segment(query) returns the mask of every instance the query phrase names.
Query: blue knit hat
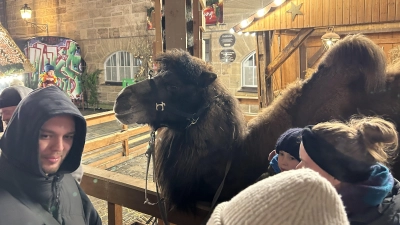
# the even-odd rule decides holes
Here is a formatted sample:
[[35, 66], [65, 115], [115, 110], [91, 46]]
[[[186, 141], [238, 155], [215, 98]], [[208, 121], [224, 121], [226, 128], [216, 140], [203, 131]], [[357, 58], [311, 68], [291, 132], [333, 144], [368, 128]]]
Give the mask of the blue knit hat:
[[47, 63], [44, 68], [45, 72], [47, 72], [51, 70], [54, 70], [54, 66], [53, 66], [48, 63]]
[[291, 128], [282, 134], [278, 139], [275, 148], [276, 151], [279, 155], [279, 151], [282, 150], [290, 154], [299, 161], [301, 161], [299, 155], [299, 149], [301, 141], [301, 134], [303, 129], [301, 128]]

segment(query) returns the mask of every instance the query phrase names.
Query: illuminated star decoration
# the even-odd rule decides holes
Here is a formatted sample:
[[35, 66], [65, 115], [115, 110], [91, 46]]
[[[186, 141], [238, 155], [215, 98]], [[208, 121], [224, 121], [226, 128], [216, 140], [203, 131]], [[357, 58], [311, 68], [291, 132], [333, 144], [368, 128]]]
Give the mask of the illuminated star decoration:
[[294, 21], [295, 17], [298, 15], [302, 15], [304, 14], [300, 11], [300, 7], [301, 8], [303, 3], [301, 3], [301, 4], [297, 6], [292, 2], [291, 3], [291, 10], [290, 8], [287, 12], [292, 14], [292, 21]]

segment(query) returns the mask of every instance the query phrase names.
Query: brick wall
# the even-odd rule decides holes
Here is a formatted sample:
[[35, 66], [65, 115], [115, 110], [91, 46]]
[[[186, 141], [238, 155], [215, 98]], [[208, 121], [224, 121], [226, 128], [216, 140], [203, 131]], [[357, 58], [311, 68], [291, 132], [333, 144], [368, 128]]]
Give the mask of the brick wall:
[[[20, 16], [20, 9], [24, 3], [28, 4], [32, 9], [32, 17], [31, 22], [49, 24], [49, 36], [57, 36], [66, 37], [77, 41], [82, 50], [81, 54], [87, 65], [90, 72], [96, 69], [104, 69], [104, 63], [108, 56], [117, 51], [122, 51], [135, 52], [135, 40], [142, 36], [148, 36], [152, 39], [154, 35], [153, 31], [146, 32], [146, 8], [151, 6], [150, 0], [47, 0], [5, 0], [7, 3], [7, 10], [8, 30], [14, 39], [26, 39], [33, 36], [46, 36], [45, 32], [35, 32], [35, 29], [27, 26]], [[110, 103], [114, 101], [117, 94], [122, 88], [121, 86], [113, 86], [105, 85], [104, 79], [104, 75], [101, 75], [99, 88], [100, 94], [100, 101], [104, 103]]]

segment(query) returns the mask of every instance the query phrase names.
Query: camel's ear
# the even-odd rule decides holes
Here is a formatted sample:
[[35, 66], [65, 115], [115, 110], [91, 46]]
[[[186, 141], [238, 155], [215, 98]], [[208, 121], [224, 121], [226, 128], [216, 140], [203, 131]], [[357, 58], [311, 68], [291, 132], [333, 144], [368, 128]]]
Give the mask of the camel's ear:
[[199, 85], [203, 87], [205, 87], [211, 84], [217, 77], [218, 76], [214, 73], [208, 72], [203, 72], [200, 74], [199, 81]]

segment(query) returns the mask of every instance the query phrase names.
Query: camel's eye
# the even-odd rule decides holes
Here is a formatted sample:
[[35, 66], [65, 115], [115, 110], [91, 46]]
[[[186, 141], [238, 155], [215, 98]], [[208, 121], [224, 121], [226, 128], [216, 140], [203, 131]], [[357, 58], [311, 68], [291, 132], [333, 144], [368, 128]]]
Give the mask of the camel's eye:
[[178, 90], [178, 87], [176, 86], [171, 86], [173, 85], [167, 87], [167, 89], [168, 91], [173, 92]]

